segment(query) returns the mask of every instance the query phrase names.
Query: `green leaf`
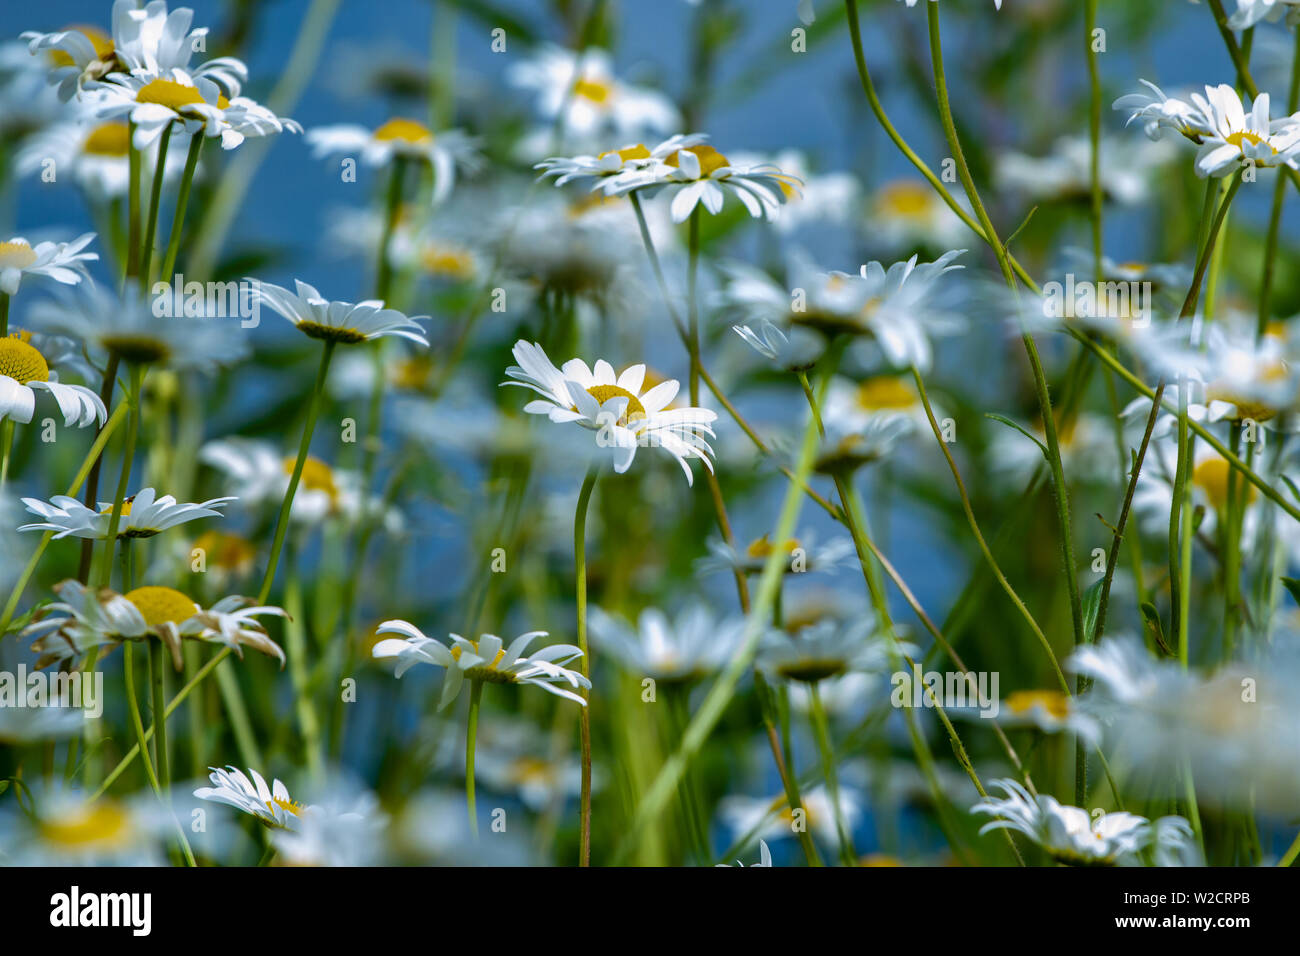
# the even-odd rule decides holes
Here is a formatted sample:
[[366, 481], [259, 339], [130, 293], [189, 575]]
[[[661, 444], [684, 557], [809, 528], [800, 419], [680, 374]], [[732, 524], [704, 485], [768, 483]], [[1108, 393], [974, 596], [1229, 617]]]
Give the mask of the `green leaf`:
[[1279, 578], [1298, 605], [1300, 605], [1300, 579], [1284, 576]]
[[1085, 641], [1089, 642], [1093, 641], [1093, 636], [1100, 607], [1100, 603], [1104, 577], [1087, 588], [1082, 597], [1082, 605]]

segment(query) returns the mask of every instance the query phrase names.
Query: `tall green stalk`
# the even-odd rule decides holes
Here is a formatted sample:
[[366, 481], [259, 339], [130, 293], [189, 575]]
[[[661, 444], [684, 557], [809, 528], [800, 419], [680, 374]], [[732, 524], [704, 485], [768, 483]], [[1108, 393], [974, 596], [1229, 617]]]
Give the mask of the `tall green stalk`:
[[[576, 592], [577, 634], [578, 647], [582, 653], [580, 662], [582, 675], [590, 681], [591, 665], [587, 635], [586, 521], [590, 500], [599, 472], [598, 466], [594, 465], [588, 469], [577, 500], [574, 523], [575, 582]], [[581, 691], [584, 702], [580, 715], [581, 780], [580, 791], [580, 842], [579, 865], [584, 868], [590, 865], [591, 838], [591, 770], [590, 689], [585, 687]]]

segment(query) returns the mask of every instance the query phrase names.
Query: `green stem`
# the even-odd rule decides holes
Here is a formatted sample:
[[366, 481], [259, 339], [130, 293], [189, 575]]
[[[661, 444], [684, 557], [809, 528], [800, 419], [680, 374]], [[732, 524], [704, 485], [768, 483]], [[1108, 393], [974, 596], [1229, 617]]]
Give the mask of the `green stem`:
[[[585, 540], [587, 512], [598, 474], [598, 467], [593, 465], [587, 472], [577, 500], [574, 523], [574, 538], [577, 632], [578, 645], [581, 652], [581, 674], [590, 681], [591, 665], [587, 637], [587, 585]], [[580, 808], [580, 847], [579, 866], [584, 867], [590, 866], [591, 835], [591, 769], [590, 692], [589, 688], [582, 688], [582, 696], [586, 704], [581, 709], [580, 720], [581, 772]]]
[[134, 144], [136, 126], [134, 122], [128, 122], [128, 166], [129, 174], [128, 197], [128, 233], [127, 256], [125, 275], [129, 277], [138, 277], [140, 273], [139, 265], [140, 259], [141, 228], [140, 215], [141, 170], [142, 160], [140, 152]]
[[154, 744], [159, 785], [165, 790], [170, 786], [170, 766], [166, 728], [164, 670], [165, 650], [158, 641], [148, 641], [148, 653], [151, 687], [151, 705], [154, 717]]
[[10, 294], [6, 292], [0, 291], [0, 337], [4, 337], [8, 335], [9, 323], [10, 299]]
[[329, 367], [336, 343], [332, 341], [326, 341], [323, 347], [321, 359], [298, 454], [286, 493], [279, 512], [268, 564], [258, 597], [258, 605], [264, 605], [269, 598], [290, 520], [291, 509], [310, 448], [313, 432], [323, 399]]
[[145, 226], [145, 232], [141, 254], [140, 275], [143, 284], [147, 286], [150, 280], [160, 201], [169, 142], [174, 123], [168, 123], [163, 129], [159, 140], [157, 164], [151, 185], [150, 203]]
[[10, 418], [5, 418], [0, 425], [0, 491], [7, 487], [15, 430], [15, 422]]
[[130, 383], [125, 403], [130, 409], [130, 415], [117, 487], [107, 529], [97, 583], [103, 589], [111, 586], [112, 560], [128, 490], [139, 431], [141, 412], [141, 396], [145, 370], [143, 366], [132, 364], [129, 373]]
[[146, 776], [156, 795], [162, 798], [162, 789], [147, 747], [147, 740], [141, 719], [138, 699], [135, 688], [135, 675], [133, 641], [124, 641], [123, 646], [123, 667], [128, 708], [132, 724], [135, 730], [138, 745], [141, 749]]
[[[741, 679], [752, 665], [759, 641], [766, 628], [785, 566], [785, 552], [779, 548], [773, 548], [764, 565], [756, 598], [747, 616], [741, 644], [695, 714], [678, 748], [668, 759], [642, 798], [614, 854], [615, 862], [625, 858], [638, 843], [642, 833], [661, 813], [675, 791], [687, 766], [702, 747], [732, 698]], [[798, 456], [794, 476], [787, 489], [777, 523], [769, 540], [784, 541], [791, 537], [801, 509], [804, 496], [802, 489], [811, 473], [818, 437], [815, 424], [810, 415]], [[842, 345], [834, 344], [818, 391], [823, 398], [842, 349]]]
[[1091, 220], [1095, 281], [1102, 282], [1103, 236], [1103, 194], [1100, 173], [1100, 153], [1102, 114], [1102, 94], [1097, 51], [1094, 44], [1093, 35], [1096, 29], [1098, 0], [1085, 0], [1085, 41], [1087, 56], [1090, 96], [1089, 109], [1090, 165], [1090, 216]]
[[468, 813], [471, 833], [476, 840], [478, 837], [478, 829], [475, 792], [475, 755], [478, 721], [483, 682], [472, 679], [466, 735], [466, 792]]
[[1300, 833], [1295, 839], [1279, 861], [1278, 866], [1284, 868], [1291, 867], [1300, 855]]
[[193, 135], [188, 149], [186, 161], [179, 187], [168, 243], [160, 276], [161, 281], [165, 284], [170, 284], [174, 273], [175, 262], [178, 253], [189, 196], [199, 157], [205, 138], [200, 131]]
[[829, 724], [817, 683], [810, 683], [809, 688], [811, 707], [811, 720], [818, 743], [823, 771], [832, 805], [842, 860], [847, 867], [856, 865], [857, 856], [849, 829], [845, 820], [840, 800], [835, 758], [830, 736]]
[[[104, 457], [100, 454], [95, 457], [88, 474], [83, 502], [88, 509], [98, 510], [98, 493], [99, 479]], [[117, 372], [120, 366], [120, 357], [115, 351], [109, 357], [101, 386], [100, 397], [106, 408], [111, 407], [112, 397], [115, 388]], [[93, 553], [94, 539], [87, 538], [82, 541], [77, 579], [83, 584], [89, 583]], [[123, 403], [122, 408], [128, 407]]]

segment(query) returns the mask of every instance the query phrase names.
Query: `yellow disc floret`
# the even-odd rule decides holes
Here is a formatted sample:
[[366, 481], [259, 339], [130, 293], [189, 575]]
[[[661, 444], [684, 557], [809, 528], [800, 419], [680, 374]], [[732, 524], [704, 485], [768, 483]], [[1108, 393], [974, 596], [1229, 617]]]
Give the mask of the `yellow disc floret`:
[[904, 410], [914, 407], [916, 403], [916, 394], [900, 378], [893, 376], [879, 376], [864, 380], [859, 386], [857, 396], [860, 407], [867, 411], [888, 410]]
[[[695, 154], [699, 161], [702, 178], [710, 176], [713, 172], [721, 168], [731, 166], [726, 156], [707, 144], [702, 144], [687, 148], [687, 152]], [[671, 167], [680, 168], [680, 151], [675, 151], [666, 158], [665, 164]]]
[[[335, 481], [333, 472], [329, 465], [317, 458], [309, 456], [305, 459], [300, 480], [300, 485], [303, 489], [326, 493], [332, 502], [337, 499], [339, 493]], [[296, 463], [296, 458], [286, 458], [283, 463], [286, 474], [292, 474]]]
[[414, 144], [424, 144], [433, 141], [433, 133], [421, 123], [412, 119], [396, 117], [389, 120], [374, 131], [373, 138], [377, 141], [399, 141]]
[[36, 256], [30, 245], [25, 240], [16, 239], [0, 242], [0, 268], [26, 268], [36, 261]]
[[129, 815], [121, 806], [110, 799], [105, 798], [94, 803], [83, 805], [57, 819], [42, 820], [38, 831], [47, 842], [71, 850], [96, 846], [109, 847], [124, 844], [129, 839], [132, 829]]
[[612, 398], [619, 397], [627, 399], [627, 405], [622, 424], [627, 424], [635, 420], [647, 418], [645, 408], [635, 394], [617, 385], [607, 384], [590, 386], [587, 391], [601, 405]]
[[136, 101], [140, 103], [161, 105], [178, 112], [184, 107], [204, 103], [203, 97], [197, 88], [176, 81], [158, 78], [140, 88], [136, 95]]
[[16, 333], [0, 340], [0, 374], [23, 384], [31, 382], [49, 382], [49, 367], [44, 357], [29, 341], [30, 336], [26, 333]]
[[[100, 29], [93, 26], [73, 26], [67, 28], [67, 32], [79, 32], [89, 40], [95, 52], [97, 59], [104, 62], [114, 55], [115, 50], [112, 38]], [[70, 54], [61, 50], [51, 50], [48, 54], [53, 65], [60, 67], [76, 66]]]
[[1043, 690], [1025, 691], [1021, 690], [1009, 694], [1006, 699], [1006, 705], [1012, 713], [1023, 714], [1032, 710], [1035, 706], [1040, 705], [1051, 716], [1057, 719], [1064, 719], [1069, 714], [1069, 703], [1064, 694], [1058, 691]]
[[180, 592], [171, 588], [155, 586], [144, 586], [128, 592], [124, 597], [135, 606], [151, 630], [155, 630], [169, 624], [178, 626], [193, 617], [200, 609], [195, 602]]
[[605, 104], [612, 98], [614, 91], [612, 85], [602, 80], [583, 77], [577, 80], [573, 89], [575, 95], [596, 104]]
[[130, 142], [128, 125], [123, 122], [108, 122], [95, 127], [87, 137], [83, 145], [83, 153], [98, 156], [119, 157], [128, 156]]

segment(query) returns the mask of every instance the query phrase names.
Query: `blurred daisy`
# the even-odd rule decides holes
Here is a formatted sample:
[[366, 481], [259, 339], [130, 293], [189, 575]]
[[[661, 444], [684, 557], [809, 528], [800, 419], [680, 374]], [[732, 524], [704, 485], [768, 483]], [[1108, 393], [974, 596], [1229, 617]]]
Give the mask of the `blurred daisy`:
[[204, 371], [235, 363], [247, 353], [247, 342], [244, 336], [232, 333], [231, 325], [221, 319], [185, 316], [163, 317], [155, 315], [151, 299], [143, 295], [135, 283], [127, 283], [120, 297], [104, 285], [84, 283], [74, 292], [55, 289], [54, 301], [40, 300], [28, 311], [33, 324], [46, 331], [85, 343], [93, 357], [106, 353], [128, 363], [165, 365], [175, 370]]
[[[855, 552], [850, 538], [838, 537], [822, 544], [814, 531], [806, 529], [799, 537], [787, 539], [779, 548], [788, 556], [784, 573], [793, 574], [829, 571], [839, 566]], [[769, 535], [765, 534], [743, 547], [732, 548], [719, 538], [711, 538], [708, 543], [710, 555], [700, 559], [697, 565], [699, 572], [705, 574], [738, 570], [745, 574], [756, 575], [763, 573], [768, 558], [778, 546], [771, 542]]]
[[751, 167], [733, 166], [726, 156], [707, 144], [702, 143], [672, 151], [662, 161], [622, 172], [605, 187], [608, 193], [621, 195], [641, 190], [650, 196], [665, 188], [674, 192], [670, 208], [673, 222], [685, 222], [701, 204], [710, 214], [720, 213], [728, 193], [739, 199], [752, 217], [775, 220], [779, 210], [789, 196], [797, 195], [802, 182], [774, 166], [765, 164]]
[[35, 390], [48, 392], [57, 402], [66, 427], [84, 427], [94, 424], [103, 424], [108, 416], [104, 404], [96, 393], [84, 386], [60, 384], [56, 373], [52, 373], [44, 355], [32, 345], [30, 333], [15, 333], [0, 339], [0, 420], [7, 419], [20, 423], [30, 423], [35, 412]]
[[542, 178], [555, 177], [555, 186], [563, 186], [571, 182], [590, 182], [591, 190], [604, 189], [607, 193], [620, 185], [620, 175], [652, 168], [657, 162], [662, 162], [680, 149], [700, 145], [708, 138], [702, 134], [678, 134], [650, 148], [639, 142], [619, 148], [606, 150], [594, 155], [587, 154], [568, 157], [549, 157], [536, 164], [534, 168], [542, 171]]
[[1236, 10], [1228, 20], [1228, 26], [1233, 30], [1246, 30], [1263, 21], [1276, 21], [1285, 16], [1289, 25], [1294, 26], [1300, 18], [1300, 0], [1236, 0]]
[[[179, 503], [170, 494], [158, 498], [154, 489], [146, 488], [123, 503], [117, 535], [119, 539], [149, 538], [177, 525], [207, 517], [222, 517], [221, 508], [237, 499], [230, 497], [215, 498], [201, 503]], [[91, 539], [103, 539], [107, 534], [113, 508], [113, 502], [99, 504], [99, 510], [92, 510], [74, 498], [59, 495], [47, 502], [33, 498], [22, 499], [29, 512], [44, 520], [19, 527], [18, 531], [53, 531], [55, 540], [69, 536]]]
[[[814, 834], [829, 845], [838, 841], [834, 805], [825, 787], [820, 785], [802, 793], [802, 811], [798, 817], [787, 807], [785, 795], [769, 799], [740, 796], [728, 796], [719, 803], [719, 815], [726, 826], [733, 832], [753, 835], [761, 839], [774, 840], [795, 836], [799, 827]], [[841, 785], [839, 791], [839, 806], [847, 827], [852, 830], [862, 818], [864, 810], [862, 797], [856, 789]]]
[[[523, 721], [506, 722], [503, 726], [495, 721], [480, 726], [475, 768], [477, 778], [492, 789], [504, 794], [514, 794], [533, 811], [541, 812], [581, 793], [581, 765], [575, 754], [569, 753], [546, 755], [551, 743], [530, 724]], [[464, 773], [464, 748], [454, 747], [457, 772]], [[593, 789], [599, 789], [598, 782], [593, 781]]]
[[529, 657], [523, 653], [536, 638], [548, 636], [542, 631], [524, 633], [504, 648], [501, 638], [487, 633], [474, 642], [450, 633], [451, 646], [429, 638], [411, 624], [400, 620], [384, 622], [378, 629], [379, 634], [399, 633], [403, 637], [380, 640], [371, 651], [374, 658], [397, 658], [395, 674], [399, 678], [416, 663], [428, 663], [446, 669], [439, 708], [444, 708], [456, 699], [465, 679], [490, 683], [532, 685], [585, 706], [586, 702], [579, 694], [559, 686], [563, 682], [573, 688], [590, 688], [590, 682], [577, 671], [566, 669], [563, 665], [581, 656], [582, 652], [573, 645], [562, 644], [545, 647]]
[[1086, 810], [1072, 806], [1064, 806], [1049, 795], [1032, 796], [1016, 780], [992, 780], [989, 787], [1000, 789], [1006, 796], [1002, 799], [990, 797], [975, 804], [970, 812], [998, 817], [981, 827], [981, 834], [997, 829], [1010, 829], [1021, 833], [1048, 852], [1057, 862], [1079, 866], [1141, 865], [1141, 851], [1158, 846], [1163, 854], [1191, 851], [1193, 836], [1190, 825], [1182, 817], [1165, 817], [1153, 824], [1146, 818], [1120, 811], [1107, 812], [1094, 819]]
[[307, 133], [306, 138], [315, 159], [337, 155], [358, 156], [369, 166], [386, 167], [398, 158], [425, 161], [432, 166], [434, 177], [433, 201], [440, 204], [450, 196], [454, 188], [457, 171], [474, 172], [483, 164], [478, 141], [459, 130], [448, 130], [435, 133], [416, 119], [394, 117], [373, 131], [361, 125], [347, 124], [316, 127]]
[[[15, 168], [19, 176], [36, 175], [44, 169], [47, 160], [52, 160], [61, 176], [65, 170], [75, 184], [95, 201], [106, 201], [126, 197], [129, 187], [129, 128], [127, 123], [115, 120], [100, 123], [75, 120], [60, 123], [30, 138], [16, 156]], [[178, 179], [185, 163], [183, 152], [169, 151], [164, 167], [164, 183], [171, 183]], [[157, 166], [155, 146], [142, 157], [142, 168], [152, 170]]]
[[351, 867], [374, 866], [378, 859], [388, 821], [374, 795], [368, 791], [358, 792], [354, 787], [345, 792], [336, 793], [308, 808], [301, 814], [294, 828], [273, 829], [269, 838], [277, 853], [277, 864], [288, 866]]
[[42, 607], [39, 619], [23, 631], [24, 636], [36, 636], [31, 648], [41, 655], [36, 665], [41, 668], [52, 662], [77, 660], [90, 648], [156, 638], [169, 649], [177, 672], [182, 669], [181, 640], [188, 639], [225, 645], [242, 658], [243, 645], [279, 659], [283, 668], [285, 654], [268, 636], [256, 617], [268, 615], [287, 616], [281, 608], [252, 606], [253, 602], [240, 596], [225, 597], [206, 611], [186, 595], [172, 588], [153, 586], [140, 587], [121, 595], [107, 589], [92, 590], [74, 579], [54, 587], [61, 601]]
[[540, 345], [519, 340], [512, 350], [518, 365], [507, 368], [508, 384], [535, 390], [542, 398], [529, 402], [523, 410], [530, 414], [547, 415], [553, 423], [575, 423], [597, 433], [597, 446], [613, 449], [615, 472], [622, 474], [630, 468], [639, 445], [659, 446], [673, 456], [682, 467], [690, 485], [694, 479], [687, 460], [697, 457], [712, 471], [712, 450], [704, 436], [715, 437], [711, 425], [717, 413], [697, 407], [668, 408], [680, 388], [677, 380], [667, 380], [644, 391], [646, 365], [632, 365], [619, 376], [605, 360], [596, 361], [593, 371], [582, 359], [571, 359], [558, 370], [550, 361]]
[[811, 226], [834, 224], [857, 224], [861, 204], [861, 187], [856, 177], [846, 172], [815, 172], [804, 152], [787, 148], [772, 155], [739, 153], [732, 154], [733, 165], [740, 168], [774, 168], [780, 170], [792, 180], [781, 185], [785, 203], [776, 222], [777, 230], [788, 233]]
[[24, 238], [16, 237], [0, 242], [0, 293], [16, 295], [24, 275], [41, 275], [67, 285], [76, 285], [87, 277], [85, 262], [98, 260], [98, 253], [83, 251], [96, 236], [93, 232], [84, 234], [70, 242], [39, 242], [34, 247]]
[[157, 866], [166, 864], [166, 841], [174, 825], [168, 814], [161, 812], [153, 794], [123, 799], [106, 795], [92, 801], [83, 792], [38, 785], [21, 813], [16, 806], [0, 816], [0, 856], [8, 866]]
[[210, 767], [209, 779], [213, 786], [197, 788], [194, 792], [195, 797], [231, 806], [254, 817], [269, 827], [282, 829], [293, 828], [306, 810], [313, 809], [291, 799], [286, 786], [277, 778], [269, 787], [263, 777], [255, 770], [249, 769], [251, 779], [238, 769], [229, 766], [225, 770]]
[[[908, 7], [916, 6], [917, 0], [904, 0], [904, 1]], [[1000, 10], [1002, 0], [994, 0], [994, 4], [996, 9]], [[937, 2], [937, 0], [930, 0], [930, 2]]]
[[913, 645], [896, 641], [875, 632], [874, 625], [868, 621], [843, 621], [827, 619], [794, 634], [776, 630], [766, 636], [756, 659], [756, 667], [774, 677], [811, 684], [851, 671], [880, 671], [890, 667], [896, 654], [914, 655], [919, 652]]
[[[1063, 137], [1055, 142], [1049, 155], [1036, 157], [1010, 151], [999, 154], [995, 171], [995, 180], [998, 186], [1032, 200], [1086, 202], [1091, 195], [1091, 141], [1086, 137]], [[1174, 158], [1176, 151], [1171, 144], [1139, 140], [1135, 142], [1107, 138], [1102, 140], [1100, 150], [1100, 177], [1104, 200], [1123, 205], [1136, 205], [1148, 199], [1162, 167]]]
[[1018, 690], [1009, 694], [1002, 700], [997, 719], [1004, 726], [1032, 726], [1045, 733], [1077, 733], [1089, 742], [1098, 742], [1100, 735], [1100, 729], [1095, 719], [1079, 710], [1072, 698], [1058, 690]]
[[419, 322], [428, 316], [410, 318], [397, 310], [385, 308], [382, 301], [369, 300], [358, 303], [325, 300], [314, 287], [295, 279], [295, 293], [274, 284], [248, 279], [253, 283], [257, 298], [292, 323], [307, 336], [323, 341], [344, 344], [356, 344], [390, 335], [402, 337], [427, 347], [428, 343]]
[[89, 716], [78, 706], [51, 706], [31, 707], [5, 706], [0, 708], [0, 743], [10, 746], [19, 746], [37, 742], [82, 736], [85, 730], [85, 721]]
[[890, 251], [909, 252], [919, 247], [934, 249], [952, 249], [967, 236], [967, 226], [939, 197], [938, 193], [924, 180], [903, 179], [886, 182], [868, 200], [868, 240]]
[[507, 75], [510, 84], [535, 94], [538, 117], [549, 127], [563, 115], [563, 134], [584, 143], [607, 138], [626, 141], [664, 133], [681, 125], [681, 116], [671, 99], [655, 90], [626, 83], [615, 77], [609, 53], [597, 48], [589, 48], [579, 53], [553, 45], [546, 45], [534, 55], [511, 67]]
[[614, 655], [629, 674], [665, 681], [692, 681], [716, 672], [731, 658], [743, 635], [745, 619], [736, 617], [719, 619], [705, 604], [696, 602], [689, 605], [671, 619], [659, 608], [648, 608], [641, 612], [635, 628], [598, 608], [592, 608], [590, 626], [593, 640], [603, 649]]
[[1114, 101], [1113, 109], [1129, 112], [1126, 126], [1140, 120], [1147, 136], [1152, 139], [1159, 139], [1166, 130], [1172, 130], [1198, 143], [1201, 136], [1210, 134], [1210, 120], [1207, 114], [1209, 104], [1198, 94], [1191, 94], [1190, 98], [1167, 96], [1157, 85], [1140, 78], [1139, 82], [1148, 91], [1127, 94]]

